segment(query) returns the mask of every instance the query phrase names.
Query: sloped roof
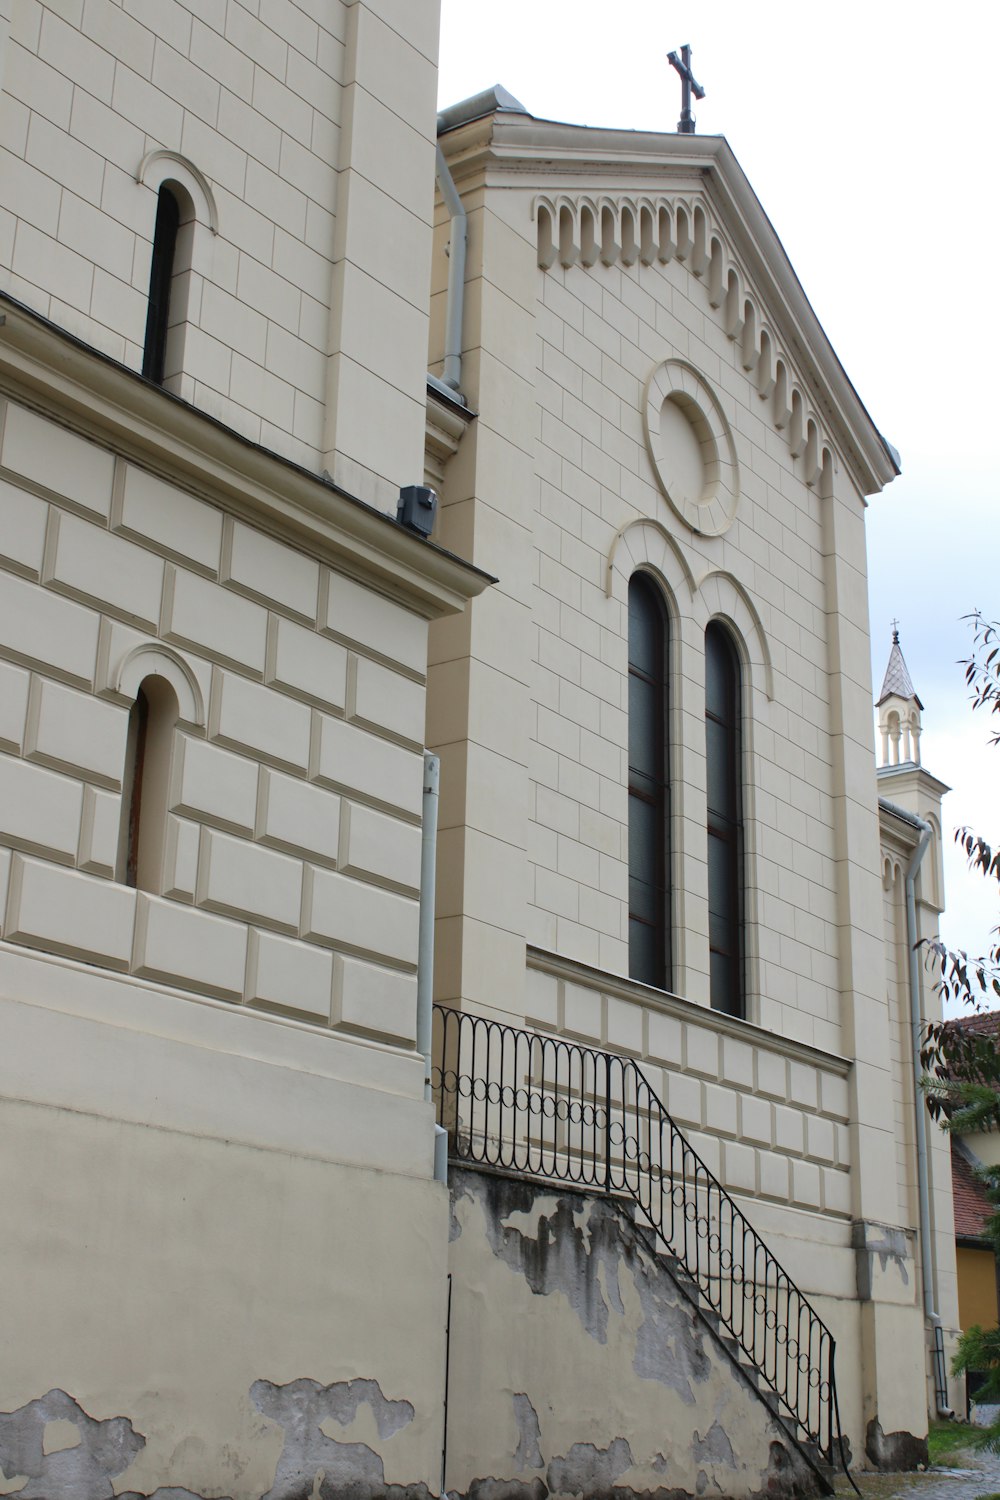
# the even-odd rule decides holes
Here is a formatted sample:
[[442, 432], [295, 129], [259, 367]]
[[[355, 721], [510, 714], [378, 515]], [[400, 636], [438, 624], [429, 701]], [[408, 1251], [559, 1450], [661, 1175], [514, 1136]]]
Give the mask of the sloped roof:
[[978, 1035], [991, 1036], [1000, 1042], [1000, 1011], [982, 1011], [971, 1015], [949, 1019], [943, 1023], [944, 1033], [974, 1033]]
[[904, 699], [914, 699], [920, 709], [924, 708], [916, 693], [899, 644], [898, 632], [894, 631], [892, 645], [886, 671], [877, 705], [880, 706], [889, 696], [897, 696]]
[[951, 1145], [952, 1179], [955, 1229], [956, 1238], [986, 1238], [985, 1224], [994, 1211], [982, 1186], [977, 1180], [971, 1165], [954, 1140]]

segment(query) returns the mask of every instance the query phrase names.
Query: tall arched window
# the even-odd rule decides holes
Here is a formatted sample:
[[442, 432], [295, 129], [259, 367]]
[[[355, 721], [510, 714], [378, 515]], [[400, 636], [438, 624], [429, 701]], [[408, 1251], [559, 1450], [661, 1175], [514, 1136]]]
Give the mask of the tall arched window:
[[632, 978], [664, 990], [670, 987], [672, 968], [669, 828], [670, 824], [668, 709], [668, 618], [661, 596], [650, 579], [638, 573], [630, 580], [628, 593], [629, 703], [629, 973]]
[[181, 183], [163, 182], [159, 189], [153, 241], [142, 374], [156, 383], [175, 390], [183, 371], [184, 342], [191, 282], [196, 215], [193, 201]]
[[124, 884], [155, 893], [161, 890], [163, 849], [166, 826], [171, 761], [175, 727], [179, 713], [178, 699], [172, 685], [162, 676], [151, 675], [144, 678], [138, 689], [129, 717], [125, 771], [123, 786], [117, 877]]
[[740, 666], [734, 645], [724, 626], [711, 621], [705, 636], [708, 884], [709, 896], [710, 988], [712, 1008], [742, 1017], [745, 1010], [742, 910], [743, 890]]
[[174, 276], [177, 241], [180, 222], [180, 205], [169, 185], [165, 184], [159, 188], [153, 242], [142, 375], [158, 384], [164, 384], [172, 284]]

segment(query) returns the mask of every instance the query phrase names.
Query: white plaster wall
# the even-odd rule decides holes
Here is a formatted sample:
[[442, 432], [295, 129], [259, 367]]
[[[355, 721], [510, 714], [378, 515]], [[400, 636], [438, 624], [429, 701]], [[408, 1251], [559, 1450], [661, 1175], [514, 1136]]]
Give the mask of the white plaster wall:
[[[441, 1185], [392, 1172], [351, 1169], [335, 1162], [337, 1135], [312, 1154], [300, 1144], [246, 1143], [238, 1126], [226, 1140], [192, 1129], [190, 1117], [166, 1128], [6, 1099], [0, 1108], [7, 1148], [0, 1171], [6, 1211], [5, 1246], [10, 1265], [25, 1267], [25, 1278], [12, 1277], [2, 1295], [4, 1326], [17, 1358], [5, 1360], [0, 1380], [1, 1450], [7, 1465], [15, 1455], [14, 1432], [26, 1405], [55, 1389], [71, 1399], [47, 1425], [38, 1492], [61, 1499], [116, 1489], [152, 1495], [160, 1486], [245, 1500], [286, 1491], [290, 1471], [308, 1494], [323, 1473], [346, 1482], [380, 1466], [385, 1482], [436, 1487], [441, 1448], [447, 1195]], [[352, 1420], [342, 1403], [350, 1381], [368, 1382]], [[113, 1423], [97, 1443], [84, 1418]]]

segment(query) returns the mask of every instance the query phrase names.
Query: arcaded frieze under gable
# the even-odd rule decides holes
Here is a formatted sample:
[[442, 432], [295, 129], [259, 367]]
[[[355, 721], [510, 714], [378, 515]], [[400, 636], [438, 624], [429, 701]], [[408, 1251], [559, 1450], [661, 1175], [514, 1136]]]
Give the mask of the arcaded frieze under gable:
[[804, 458], [806, 484], [829, 494], [835, 461], [830, 438], [811, 401], [806, 384], [768, 322], [764, 304], [731, 249], [704, 193], [673, 197], [588, 195], [539, 195], [533, 205], [538, 241], [538, 264], [544, 271], [557, 263], [563, 266], [621, 265], [682, 263], [702, 284], [707, 305], [719, 314], [727, 337], [739, 346], [741, 364], [769, 409], [773, 427], [786, 438], [792, 459]]
[[462, 189], [481, 171], [488, 186], [531, 191], [530, 212], [536, 235], [540, 268], [681, 264], [703, 286], [702, 296], [740, 352], [740, 363], [769, 409], [774, 428], [784, 436], [793, 458], [803, 457], [807, 484], [829, 494], [839, 459], [845, 463], [862, 495], [878, 491], [899, 472], [898, 455], [875, 428], [815, 314], [771, 224], [724, 137], [676, 137], [557, 124], [505, 111], [450, 130], [440, 139], [452, 172]]

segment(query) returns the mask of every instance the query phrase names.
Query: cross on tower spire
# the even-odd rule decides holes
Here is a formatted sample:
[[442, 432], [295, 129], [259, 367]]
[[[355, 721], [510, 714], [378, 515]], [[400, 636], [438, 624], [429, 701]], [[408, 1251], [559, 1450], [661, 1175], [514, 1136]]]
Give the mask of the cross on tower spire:
[[696, 120], [691, 111], [691, 95], [700, 100], [705, 97], [705, 90], [695, 79], [690, 65], [692, 49], [688, 43], [680, 48], [680, 57], [676, 51], [668, 53], [668, 61], [681, 77], [682, 83], [682, 109], [677, 128], [679, 133], [695, 133]]

